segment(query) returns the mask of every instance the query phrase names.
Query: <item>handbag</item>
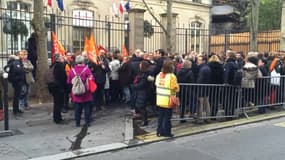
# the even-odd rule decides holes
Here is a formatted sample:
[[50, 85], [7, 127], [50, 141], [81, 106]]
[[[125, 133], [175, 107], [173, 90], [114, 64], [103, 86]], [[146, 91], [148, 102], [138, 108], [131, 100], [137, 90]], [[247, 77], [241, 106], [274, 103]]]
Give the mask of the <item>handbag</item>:
[[89, 91], [92, 93], [95, 92], [97, 88], [97, 83], [96, 85], [95, 81], [90, 78], [88, 80], [89, 87]]
[[172, 108], [176, 108], [180, 106], [180, 101], [178, 97], [175, 96], [177, 95], [170, 95], [169, 100], [169, 106]]

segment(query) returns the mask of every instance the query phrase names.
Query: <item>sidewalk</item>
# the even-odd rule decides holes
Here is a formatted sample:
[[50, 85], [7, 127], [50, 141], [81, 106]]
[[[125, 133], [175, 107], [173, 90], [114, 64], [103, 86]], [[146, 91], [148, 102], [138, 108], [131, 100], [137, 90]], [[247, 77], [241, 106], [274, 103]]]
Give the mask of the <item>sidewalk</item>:
[[[66, 125], [57, 125], [52, 122], [52, 116], [49, 112], [52, 104], [44, 104], [40, 105], [34, 105], [32, 109], [24, 113], [23, 117], [10, 117], [10, 129], [17, 129], [18, 134], [10, 137], [0, 137], [0, 160], [24, 160], [28, 159], [43, 160], [72, 159], [78, 157], [84, 156], [128, 148], [169, 139], [170, 138], [157, 137], [155, 132], [156, 128], [156, 118], [151, 118], [147, 127], [142, 127], [133, 122], [130, 115], [130, 110], [126, 107], [119, 105], [105, 109], [95, 114], [95, 119], [88, 131], [90, 134], [85, 137], [82, 142], [81, 149], [73, 152], [69, 151], [71, 144], [66, 138], [67, 136], [74, 141], [74, 136], [80, 132], [81, 128], [76, 128], [73, 118], [73, 110], [63, 116], [69, 123]], [[251, 123], [278, 118], [285, 116], [284, 109], [271, 111], [265, 114], [249, 114], [250, 118], [241, 118], [231, 121], [220, 122], [218, 121], [214, 121], [209, 124], [199, 125], [188, 122], [181, 124], [177, 121], [173, 121], [173, 132], [175, 136], [174, 138], [216, 130]], [[0, 127], [3, 128], [3, 121], [0, 122]]]
[[[76, 128], [74, 120], [73, 111], [63, 114], [63, 118], [67, 120], [68, 123], [63, 125], [57, 125], [52, 122], [52, 103], [47, 103], [49, 104], [31, 105], [32, 109], [27, 111], [20, 117], [16, 117], [11, 114], [9, 115], [10, 123], [10, 130], [16, 130], [16, 135], [5, 137], [0, 137], [0, 159], [6, 160], [22, 160], [56, 154], [69, 151], [71, 144], [66, 138], [67, 137], [74, 141], [74, 136], [80, 132], [81, 128]], [[81, 148], [87, 148], [119, 142], [123, 142], [125, 133], [125, 116], [128, 111], [127, 107], [121, 106], [107, 108], [95, 114], [95, 120], [88, 129], [89, 134], [82, 140]], [[0, 131], [2, 131], [4, 127], [4, 121], [0, 121]], [[84, 119], [82, 119], [80, 124], [84, 124]]]

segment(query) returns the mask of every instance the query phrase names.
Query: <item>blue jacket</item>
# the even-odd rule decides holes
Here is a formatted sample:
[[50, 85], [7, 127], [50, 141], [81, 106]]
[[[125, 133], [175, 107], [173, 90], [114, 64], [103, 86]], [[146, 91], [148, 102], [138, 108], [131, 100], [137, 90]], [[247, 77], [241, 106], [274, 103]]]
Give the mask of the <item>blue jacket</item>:
[[231, 58], [229, 58], [226, 62], [226, 64], [224, 66], [224, 83], [229, 84], [234, 84], [234, 78], [235, 74], [234, 76], [235, 73], [238, 69], [238, 65], [235, 61], [235, 59]]
[[211, 71], [210, 67], [206, 64], [201, 64], [200, 66], [199, 64], [199, 69], [197, 83], [200, 84], [210, 84], [211, 82]]

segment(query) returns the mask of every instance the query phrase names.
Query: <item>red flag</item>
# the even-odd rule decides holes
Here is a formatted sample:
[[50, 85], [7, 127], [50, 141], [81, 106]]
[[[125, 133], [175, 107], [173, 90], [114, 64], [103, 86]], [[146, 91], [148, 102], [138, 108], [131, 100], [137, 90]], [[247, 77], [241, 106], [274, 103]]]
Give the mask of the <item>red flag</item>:
[[51, 7], [52, 7], [52, 0], [48, 0], [47, 4]]
[[120, 3], [119, 10], [122, 15], [124, 11], [124, 6], [122, 0]]
[[126, 45], [122, 45], [122, 56], [125, 57], [129, 56], [128, 52], [125, 46]]
[[55, 33], [53, 31], [52, 34], [52, 62], [54, 62], [54, 59], [53, 58], [55, 53], [58, 53], [62, 55], [63, 56], [65, 56], [65, 50], [61, 43], [59, 42], [58, 38], [57, 38]]
[[106, 53], [105, 54], [107, 53], [107, 49], [106, 49], [101, 45], [99, 45], [98, 49], [100, 53], [100, 50], [102, 50]]

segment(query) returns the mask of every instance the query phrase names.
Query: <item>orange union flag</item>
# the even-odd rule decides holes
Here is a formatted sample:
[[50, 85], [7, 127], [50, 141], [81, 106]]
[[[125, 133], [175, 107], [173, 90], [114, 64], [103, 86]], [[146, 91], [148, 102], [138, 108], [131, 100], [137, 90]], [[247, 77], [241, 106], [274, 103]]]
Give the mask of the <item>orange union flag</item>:
[[62, 55], [63, 56], [65, 56], [65, 50], [61, 43], [59, 41], [57, 37], [53, 31], [52, 33], [52, 37], [53, 49], [52, 47], [53, 51], [53, 55], [56, 53], [58, 53]]
[[89, 51], [90, 45], [89, 47], [90, 43], [89, 40], [86, 36], [85, 38], [84, 45], [84, 51], [87, 52]]
[[126, 45], [122, 45], [122, 56], [127, 57], [129, 56], [128, 52], [125, 46]]
[[89, 41], [90, 48], [89, 48], [91, 52], [95, 53], [96, 56], [99, 56], [99, 51], [95, 40], [93, 35], [91, 35]]

